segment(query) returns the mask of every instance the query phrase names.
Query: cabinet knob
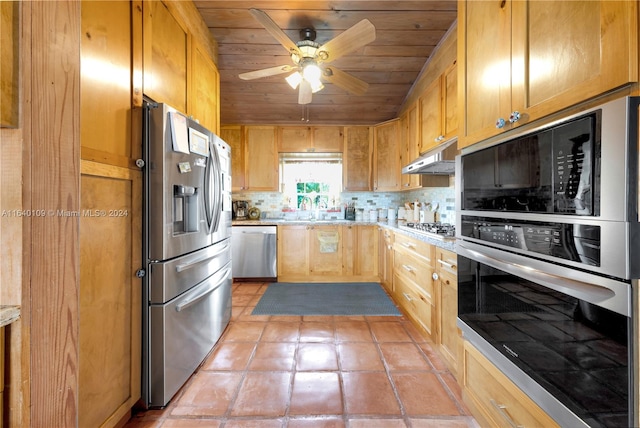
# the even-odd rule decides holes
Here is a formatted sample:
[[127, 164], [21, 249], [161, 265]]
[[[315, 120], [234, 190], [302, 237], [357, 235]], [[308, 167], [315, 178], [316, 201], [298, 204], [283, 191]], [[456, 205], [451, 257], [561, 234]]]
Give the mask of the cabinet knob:
[[444, 136], [442, 135], [440, 135], [433, 140], [436, 142], [440, 142], [440, 141], [444, 140]]
[[438, 280], [439, 278], [439, 276], [435, 271], [432, 275], [432, 279], [434, 280]]
[[502, 118], [498, 118], [495, 125], [496, 127], [496, 128], [500, 129], [504, 127], [506, 123], [504, 119]]
[[512, 123], [518, 122], [521, 117], [521, 116], [520, 112], [516, 111], [513, 111], [510, 116], [509, 118], [509, 122]]

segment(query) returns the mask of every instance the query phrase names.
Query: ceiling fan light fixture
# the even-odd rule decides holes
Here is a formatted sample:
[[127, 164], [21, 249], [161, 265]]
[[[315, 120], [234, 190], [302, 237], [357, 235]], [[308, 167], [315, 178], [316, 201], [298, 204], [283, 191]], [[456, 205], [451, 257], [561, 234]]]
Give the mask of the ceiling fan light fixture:
[[300, 72], [296, 71], [290, 75], [285, 78], [286, 82], [293, 88], [291, 89], [296, 89], [299, 85], [303, 78]]
[[322, 74], [320, 67], [316, 63], [311, 62], [304, 65], [302, 72], [304, 79], [308, 81], [312, 85], [316, 82], [320, 82], [320, 78]]
[[323, 83], [319, 80], [318, 81], [310, 82], [312, 93], [315, 93], [323, 89], [324, 87]]

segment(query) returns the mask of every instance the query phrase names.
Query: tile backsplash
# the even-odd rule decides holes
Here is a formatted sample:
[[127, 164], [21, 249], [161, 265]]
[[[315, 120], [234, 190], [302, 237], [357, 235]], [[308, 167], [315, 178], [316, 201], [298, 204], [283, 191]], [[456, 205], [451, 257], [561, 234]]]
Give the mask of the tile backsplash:
[[[367, 210], [386, 208], [397, 208], [408, 202], [413, 202], [417, 200], [421, 203], [437, 203], [439, 207], [437, 211], [439, 221], [446, 223], [455, 223], [455, 194], [452, 175], [449, 187], [426, 187], [414, 190], [402, 192], [342, 192], [340, 196], [340, 204], [347, 204], [354, 203], [355, 207]], [[233, 193], [233, 199], [250, 201], [248, 205], [257, 207], [270, 218], [280, 217], [283, 209], [288, 205], [282, 192], [260, 192], [242, 191]]]

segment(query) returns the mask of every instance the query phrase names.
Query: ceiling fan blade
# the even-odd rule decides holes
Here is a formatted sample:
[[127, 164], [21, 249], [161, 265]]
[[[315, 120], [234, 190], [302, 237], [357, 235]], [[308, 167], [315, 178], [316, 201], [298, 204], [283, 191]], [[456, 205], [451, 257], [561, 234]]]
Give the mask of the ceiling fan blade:
[[289, 65], [283, 65], [259, 70], [249, 72], [241, 73], [238, 77], [243, 80], [251, 80], [280, 74], [285, 73], [291, 71], [295, 68]]
[[281, 44], [285, 47], [290, 54], [293, 53], [300, 54], [299, 50], [295, 42], [290, 39], [266, 13], [261, 10], [252, 8], [249, 11], [260, 24]]
[[376, 33], [375, 28], [369, 20], [364, 19], [323, 45], [318, 50], [318, 56], [324, 62], [330, 62], [374, 41], [376, 37]]
[[299, 93], [298, 104], [307, 104], [311, 103], [312, 97], [312, 90], [311, 86], [307, 81], [303, 79], [300, 83], [299, 88]]
[[323, 76], [328, 82], [335, 84], [353, 94], [358, 95], [364, 94], [368, 88], [368, 83], [358, 78], [335, 67], [331, 66], [332, 67], [324, 67]]

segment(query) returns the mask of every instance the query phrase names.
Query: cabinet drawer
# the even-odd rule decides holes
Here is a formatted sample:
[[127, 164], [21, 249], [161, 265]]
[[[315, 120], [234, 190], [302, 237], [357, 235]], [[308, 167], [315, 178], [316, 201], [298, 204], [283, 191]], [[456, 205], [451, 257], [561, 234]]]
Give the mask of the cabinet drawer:
[[420, 287], [411, 281], [395, 273], [394, 276], [394, 291], [398, 304], [405, 309], [409, 316], [419, 323], [429, 335], [431, 335], [433, 322], [432, 317], [432, 302], [431, 297], [426, 294]]
[[435, 250], [435, 267], [437, 271], [441, 274], [447, 272], [451, 274], [457, 279], [458, 268], [457, 263], [457, 254], [451, 251], [447, 250], [437, 247]]
[[481, 416], [486, 419], [489, 425], [498, 427], [531, 426], [554, 427], [558, 426], [553, 420], [491, 363], [475, 348], [467, 342], [464, 342], [464, 399], [470, 401], [471, 406], [477, 409]]
[[394, 242], [394, 248], [402, 248], [413, 253], [413, 255], [422, 259], [428, 266], [433, 266], [434, 254], [434, 247], [428, 243], [397, 233], [396, 232]]
[[396, 248], [394, 259], [394, 270], [398, 276], [402, 277], [411, 281], [417, 285], [427, 296], [430, 302], [433, 298], [433, 290], [432, 267], [427, 264], [423, 259], [416, 256], [414, 252], [408, 251], [402, 247]]

